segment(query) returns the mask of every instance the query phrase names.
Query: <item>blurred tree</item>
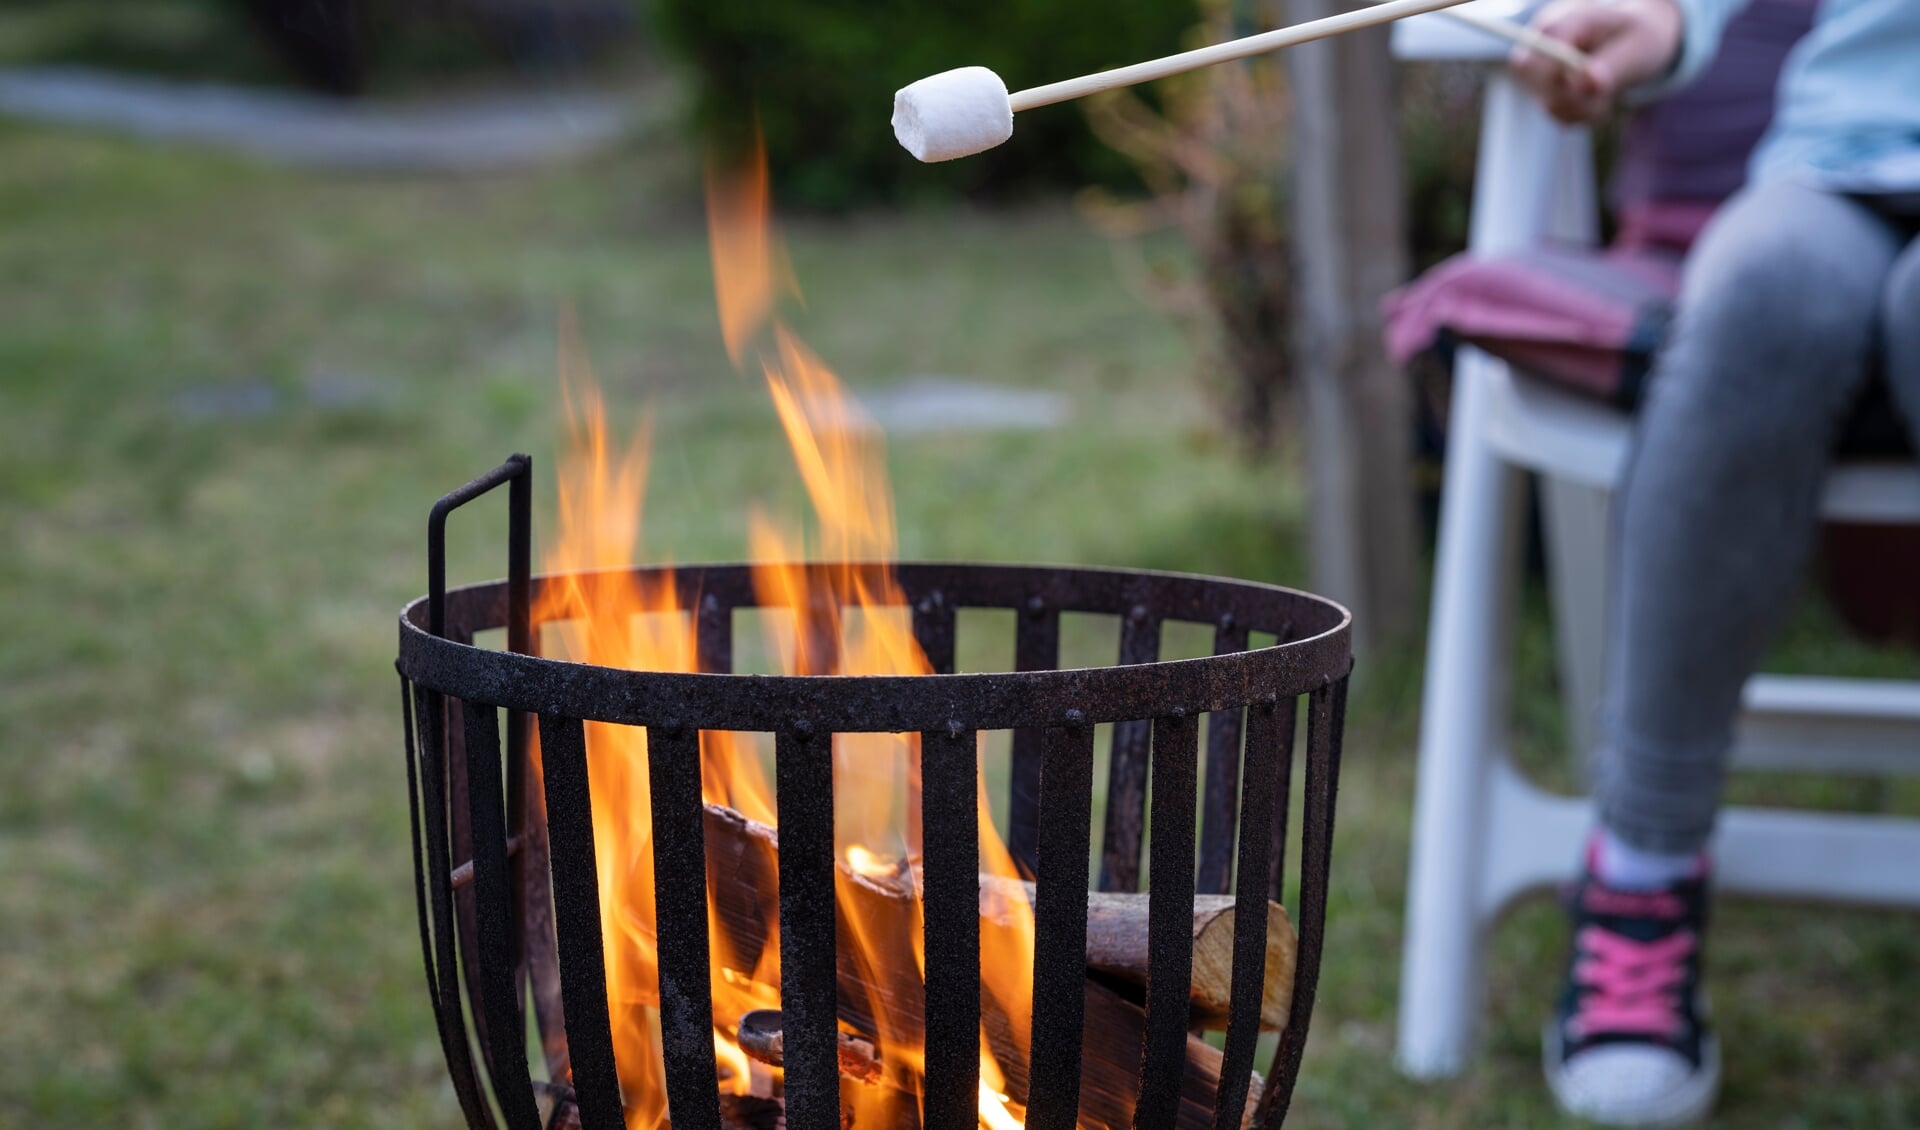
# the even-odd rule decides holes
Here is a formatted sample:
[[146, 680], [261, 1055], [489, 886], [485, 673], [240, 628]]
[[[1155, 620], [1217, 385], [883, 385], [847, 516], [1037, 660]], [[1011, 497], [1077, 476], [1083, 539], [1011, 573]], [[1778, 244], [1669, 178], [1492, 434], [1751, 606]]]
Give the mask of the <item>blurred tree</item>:
[[286, 83], [341, 95], [412, 88], [457, 80], [568, 72], [570, 76], [611, 57], [617, 59], [638, 44], [645, 0], [77, 0], [4, 0], [26, 9], [28, 34], [0, 44], [0, 57], [11, 63], [68, 63], [249, 84]]
[[[1459, 248], [1472, 160], [1457, 156], [1458, 123], [1474, 121], [1474, 90], [1460, 75], [1431, 71], [1417, 77], [1428, 97], [1402, 111], [1395, 99], [1396, 72], [1382, 36], [1352, 37], [1198, 72], [1164, 84], [1162, 113], [1125, 91], [1089, 103], [1095, 133], [1136, 163], [1153, 199], [1127, 202], [1100, 191], [1083, 195], [1083, 206], [1115, 244], [1124, 279], [1203, 336], [1205, 372], [1215, 374], [1227, 425], [1257, 453], [1273, 445], [1286, 419], [1297, 416], [1309, 473], [1314, 585], [1352, 605], [1358, 631], [1370, 645], [1405, 642], [1417, 625], [1418, 545], [1412, 453], [1416, 415], [1408, 382], [1379, 349], [1378, 298], [1407, 276], [1408, 225], [1399, 139], [1412, 138], [1415, 245], [1423, 258]], [[1291, 12], [1262, 0], [1204, 0], [1207, 40], [1216, 41], [1332, 12], [1328, 2]], [[1182, 232], [1199, 270], [1149, 256], [1140, 235], [1166, 225]]]
[[777, 190], [791, 203], [832, 209], [876, 201], [960, 195], [1004, 194], [1036, 186], [1125, 181], [1131, 176], [1126, 162], [1094, 140], [1074, 107], [1050, 107], [1020, 116], [1012, 142], [987, 154], [934, 166], [920, 165], [898, 147], [887, 123], [895, 90], [926, 75], [969, 64], [988, 66], [1018, 88], [1169, 53], [1193, 20], [1192, 0], [1145, 0], [1117, 5], [1098, 0], [924, 0], [914, 3], [861, 0], [659, 0], [659, 31], [693, 71], [695, 123], [706, 141], [742, 145], [759, 125]]
[[[1373, 647], [1411, 642], [1417, 628], [1419, 563], [1412, 458], [1412, 397], [1407, 380], [1383, 353], [1380, 310], [1382, 296], [1407, 277], [1407, 224], [1396, 95], [1397, 73], [1385, 27], [1304, 45], [1289, 53], [1288, 63], [1295, 103], [1291, 172], [1297, 269], [1295, 356], [1303, 403], [1310, 496], [1310, 542], [1314, 586], [1352, 609], [1357, 643]], [[1287, 0], [1279, 14], [1299, 23], [1363, 5], [1367, 0]]]
[[362, 35], [361, 5], [354, 0], [241, 0], [246, 14], [299, 80], [313, 88], [336, 94], [359, 93], [366, 81], [367, 61]]
[[[1192, 72], [1161, 84], [1162, 111], [1129, 89], [1089, 100], [1086, 113], [1097, 137], [1133, 162], [1152, 195], [1144, 200], [1124, 199], [1098, 188], [1083, 192], [1080, 203], [1097, 227], [1115, 239], [1116, 262], [1129, 285], [1189, 329], [1200, 346], [1201, 375], [1213, 388], [1224, 426], [1257, 455], [1274, 449], [1291, 400], [1293, 278], [1284, 177], [1289, 101], [1279, 58], [1267, 56]], [[1229, 0], [1201, 0], [1203, 38], [1211, 43], [1238, 35]], [[1181, 233], [1195, 266], [1149, 254], [1143, 235], [1168, 226]]]

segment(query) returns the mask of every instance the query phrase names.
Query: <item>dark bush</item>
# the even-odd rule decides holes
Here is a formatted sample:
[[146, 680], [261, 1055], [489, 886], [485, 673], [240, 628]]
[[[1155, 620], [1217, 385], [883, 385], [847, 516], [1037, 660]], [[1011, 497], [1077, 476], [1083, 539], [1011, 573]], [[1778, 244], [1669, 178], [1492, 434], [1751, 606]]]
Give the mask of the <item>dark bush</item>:
[[789, 203], [828, 208], [932, 196], [1002, 196], [1046, 185], [1127, 182], [1127, 164], [1092, 137], [1077, 106], [1054, 106], [1020, 116], [1012, 142], [989, 154], [936, 166], [921, 166], [895, 144], [888, 122], [894, 90], [918, 78], [965, 64], [987, 65], [1017, 89], [1169, 53], [1178, 48], [1197, 17], [1192, 0], [925, 0], [915, 3], [862, 0], [658, 0], [658, 30], [693, 71], [696, 123], [703, 138], [727, 146], [750, 137], [757, 113], [777, 190]]
[[475, 79], [577, 77], [584, 67], [629, 52], [637, 44], [646, 0], [5, 0], [29, 32], [16, 44], [0, 42], [0, 60], [9, 63], [73, 63], [192, 78], [260, 84], [291, 83], [335, 94], [388, 93]]

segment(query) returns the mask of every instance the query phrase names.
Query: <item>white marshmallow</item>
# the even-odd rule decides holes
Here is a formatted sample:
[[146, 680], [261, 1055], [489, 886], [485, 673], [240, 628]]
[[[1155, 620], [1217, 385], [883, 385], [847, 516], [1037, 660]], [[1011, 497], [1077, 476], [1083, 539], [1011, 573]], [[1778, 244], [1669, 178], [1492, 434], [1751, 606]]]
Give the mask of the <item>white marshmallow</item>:
[[892, 122], [895, 135], [904, 148], [922, 162], [939, 162], [981, 153], [1007, 141], [1012, 136], [1013, 114], [1008, 89], [1000, 77], [987, 68], [971, 65], [921, 79], [896, 92]]

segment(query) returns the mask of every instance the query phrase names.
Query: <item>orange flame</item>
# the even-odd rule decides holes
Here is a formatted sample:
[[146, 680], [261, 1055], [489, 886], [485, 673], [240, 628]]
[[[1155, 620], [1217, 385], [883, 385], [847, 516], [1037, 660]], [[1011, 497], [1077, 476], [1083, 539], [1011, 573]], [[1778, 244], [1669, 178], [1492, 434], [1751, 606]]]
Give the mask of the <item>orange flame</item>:
[[772, 236], [767, 166], [763, 149], [757, 146], [747, 165], [727, 176], [710, 166], [707, 195], [709, 236], [723, 340], [736, 367], [743, 364], [745, 350], [752, 336], [767, 325], [780, 293], [799, 295], [785, 258]]
[[[571, 318], [563, 317], [559, 369], [569, 432], [558, 470], [558, 536], [543, 560], [546, 571], [571, 577], [545, 591], [534, 618], [554, 628], [561, 655], [598, 665], [669, 671], [696, 671], [696, 634], [671, 579], [638, 580], [619, 567], [646, 554], [641, 534], [650, 432], [644, 427], [624, 451], [610, 441], [602, 401]], [[667, 1125], [664, 1078], [657, 1036], [657, 955], [646, 733], [636, 728], [595, 724], [586, 733], [609, 998], [617, 1063], [631, 1130], [650, 1130]], [[731, 806], [754, 820], [772, 821], [773, 795], [757, 757], [736, 734], [705, 731], [701, 741], [703, 794], [708, 801]], [[716, 954], [711, 982], [716, 1015], [735, 1019], [753, 1008], [777, 1006], [777, 972], [733, 969], [726, 954]], [[715, 1038], [728, 1089], [743, 1094], [747, 1083], [746, 1056], [717, 1028]]]
[[[931, 674], [913, 634], [906, 599], [890, 566], [897, 549], [894, 509], [878, 430], [830, 369], [778, 317], [779, 298], [798, 294], [771, 226], [763, 156], [733, 177], [709, 177], [709, 224], [722, 335], [736, 366], [757, 360], [812, 507], [811, 535], [755, 511], [749, 530], [754, 587], [761, 606], [787, 612], [764, 617], [770, 650], [785, 674]], [[671, 579], [637, 580], [622, 567], [646, 556], [641, 520], [647, 476], [648, 429], [622, 451], [609, 442], [604, 408], [571, 319], [563, 319], [559, 368], [570, 433], [559, 469], [559, 534], [542, 565], [551, 574], [581, 574], [546, 588], [534, 617], [554, 630], [547, 650], [598, 665], [665, 671], [696, 671], [696, 631]], [[891, 1000], [918, 996], [925, 963], [917, 872], [918, 824], [907, 800], [918, 789], [918, 735], [838, 735], [833, 752], [836, 851], [841, 862], [836, 891], [843, 954], [873, 990], [866, 1006], [888, 1087], [843, 1086], [857, 1125], [881, 1124], [881, 1106], [915, 1099], [925, 1058], [918, 1032], [903, 1026]], [[631, 727], [591, 725], [587, 750], [615, 1052], [630, 1130], [657, 1130], [668, 1122], [657, 1018], [658, 978], [646, 734]], [[730, 952], [709, 899], [715, 1051], [725, 1091], [747, 1094], [755, 1071], [731, 1033], [741, 1014], [779, 1005], [778, 946], [770, 944], [749, 969]], [[981, 932], [983, 990], [1005, 1014], [1016, 1057], [1027, 1056], [1031, 1005], [1032, 919], [1025, 899], [1011, 899], [1011, 925]], [[701, 742], [703, 795], [762, 823], [774, 823], [776, 809], [759, 751], [742, 735], [704, 731]], [[1012, 1130], [1021, 1124], [1004, 1091], [1006, 1071], [982, 1032], [980, 1123], [989, 1130]], [[993, 826], [983, 787], [978, 796], [982, 873], [1018, 880], [1018, 871]], [[876, 891], [912, 907], [905, 924], [875, 915]]]

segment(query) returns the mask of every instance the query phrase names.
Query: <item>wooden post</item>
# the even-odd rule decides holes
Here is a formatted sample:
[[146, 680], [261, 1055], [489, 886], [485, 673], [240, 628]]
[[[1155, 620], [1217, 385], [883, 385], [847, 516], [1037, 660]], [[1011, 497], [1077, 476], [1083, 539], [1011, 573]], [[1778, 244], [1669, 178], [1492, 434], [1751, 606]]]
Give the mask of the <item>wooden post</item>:
[[[1383, 27], [1295, 47], [1286, 56], [1292, 93], [1291, 175], [1292, 236], [1297, 258], [1295, 359], [1308, 470], [1313, 586], [1353, 610], [1356, 649], [1409, 642], [1417, 627], [1418, 540], [1412, 474], [1411, 393], [1404, 375], [1387, 360], [1381, 341], [1380, 298], [1406, 277], [1405, 221], [1395, 66]], [[1278, 0], [1274, 16], [1297, 22], [1364, 5], [1365, 0]]]

